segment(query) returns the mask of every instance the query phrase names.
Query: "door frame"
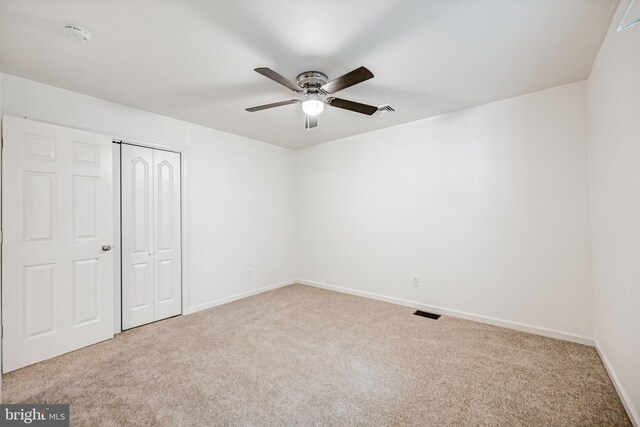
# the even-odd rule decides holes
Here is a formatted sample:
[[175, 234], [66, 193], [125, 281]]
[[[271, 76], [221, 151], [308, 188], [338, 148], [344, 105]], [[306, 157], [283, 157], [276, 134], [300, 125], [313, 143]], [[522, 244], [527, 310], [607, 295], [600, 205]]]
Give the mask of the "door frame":
[[121, 220], [121, 148], [122, 144], [130, 145], [172, 152], [180, 154], [180, 183], [181, 193], [180, 208], [181, 216], [180, 220], [181, 230], [181, 315], [190, 314], [188, 270], [186, 266], [188, 257], [189, 239], [188, 221], [184, 221], [188, 214], [189, 197], [188, 192], [188, 149], [184, 147], [148, 141], [142, 141], [129, 138], [115, 138], [111, 139], [117, 149], [118, 156], [114, 158], [114, 184], [117, 170], [117, 176], [118, 186], [114, 185], [114, 230], [116, 235], [114, 243], [115, 255], [117, 260], [114, 264], [114, 334], [122, 332], [122, 264], [121, 259], [122, 255], [121, 246], [122, 242], [121, 235], [122, 231]]

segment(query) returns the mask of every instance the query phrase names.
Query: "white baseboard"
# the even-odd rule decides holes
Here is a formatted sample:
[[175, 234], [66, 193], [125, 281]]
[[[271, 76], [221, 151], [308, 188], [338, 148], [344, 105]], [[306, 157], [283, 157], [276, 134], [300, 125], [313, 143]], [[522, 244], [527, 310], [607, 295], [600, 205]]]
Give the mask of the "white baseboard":
[[604, 350], [596, 339], [594, 340], [597, 351], [609, 376], [611, 379], [623, 405], [633, 425], [636, 427], [640, 427], [640, 416], [634, 407], [630, 398], [626, 392]]
[[571, 333], [564, 332], [546, 328], [534, 326], [512, 321], [485, 316], [448, 308], [425, 304], [413, 301], [352, 289], [304, 279], [298, 279], [297, 283], [340, 292], [386, 302], [392, 303], [435, 313], [479, 322], [521, 331], [544, 336], [587, 345], [593, 346], [594, 342], [592, 338]]
[[187, 313], [183, 314], [192, 314], [196, 312], [217, 306], [229, 303], [241, 299], [279, 288], [297, 283], [295, 279], [291, 279], [286, 281], [273, 284], [237, 294], [231, 296], [208, 302], [195, 305], [189, 307]]

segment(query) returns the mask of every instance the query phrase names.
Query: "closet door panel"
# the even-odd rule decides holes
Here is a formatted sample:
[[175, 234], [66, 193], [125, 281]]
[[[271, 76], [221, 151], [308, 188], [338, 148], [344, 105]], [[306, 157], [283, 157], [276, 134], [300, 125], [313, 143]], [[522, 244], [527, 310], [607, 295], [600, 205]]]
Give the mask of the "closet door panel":
[[181, 314], [181, 178], [180, 154], [166, 151], [154, 150], [154, 257], [154, 271], [155, 275], [154, 284], [155, 320], [161, 319]]
[[154, 321], [154, 259], [153, 255], [154, 213], [154, 171], [153, 150], [146, 148], [122, 144], [121, 152], [122, 198], [122, 307], [122, 329], [127, 329]]

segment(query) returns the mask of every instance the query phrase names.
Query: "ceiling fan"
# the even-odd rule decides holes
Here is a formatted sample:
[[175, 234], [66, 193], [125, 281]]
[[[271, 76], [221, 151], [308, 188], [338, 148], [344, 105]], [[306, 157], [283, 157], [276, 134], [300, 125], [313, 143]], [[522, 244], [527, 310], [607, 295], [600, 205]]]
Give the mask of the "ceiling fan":
[[306, 115], [305, 129], [309, 130], [318, 126], [318, 116], [324, 109], [325, 105], [348, 110], [371, 116], [378, 111], [378, 107], [334, 97], [329, 95], [375, 77], [367, 68], [362, 66], [329, 82], [326, 75], [317, 71], [307, 71], [298, 75], [295, 82], [268, 68], [264, 67], [253, 69], [257, 72], [292, 90], [303, 97], [249, 108], [245, 111], [253, 112], [293, 104], [300, 103], [303, 111]]

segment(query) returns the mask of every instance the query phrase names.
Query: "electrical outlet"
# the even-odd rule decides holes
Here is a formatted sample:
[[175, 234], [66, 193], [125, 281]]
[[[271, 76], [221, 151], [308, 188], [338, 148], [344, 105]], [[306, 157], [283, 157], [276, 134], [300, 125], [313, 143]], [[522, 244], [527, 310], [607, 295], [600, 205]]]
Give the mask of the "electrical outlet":
[[417, 276], [413, 276], [413, 285], [414, 287], [418, 287], [420, 286], [419, 277]]
[[249, 268], [247, 272], [247, 276], [248, 278], [252, 278], [253, 276], [253, 269], [251, 268]]

